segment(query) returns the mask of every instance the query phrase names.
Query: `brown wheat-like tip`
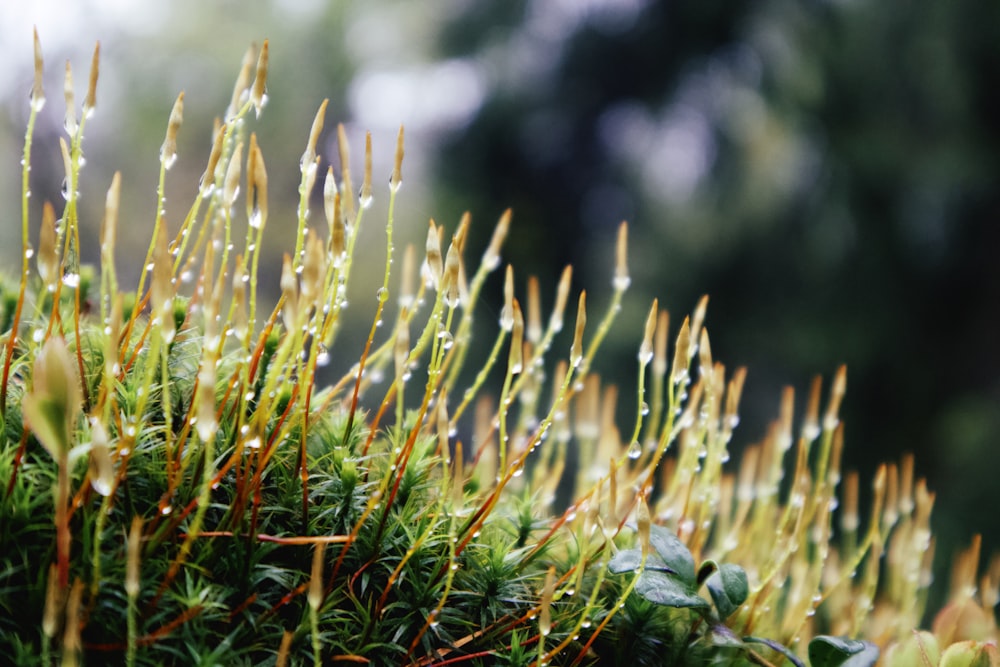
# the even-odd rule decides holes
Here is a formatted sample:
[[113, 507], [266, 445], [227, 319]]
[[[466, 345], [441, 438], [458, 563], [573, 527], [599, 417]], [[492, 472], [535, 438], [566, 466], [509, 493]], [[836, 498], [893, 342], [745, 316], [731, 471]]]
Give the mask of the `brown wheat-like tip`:
[[641, 549], [643, 554], [648, 554], [650, 545], [651, 533], [651, 518], [649, 509], [644, 496], [640, 495], [636, 509], [636, 518], [637, 532]]
[[303, 173], [312, 168], [315, 163], [316, 153], [316, 147], [324, 125], [324, 121], [329, 99], [324, 99], [321, 104], [316, 113], [310, 131], [306, 148], [300, 160], [300, 169]]
[[33, 30], [34, 60], [34, 80], [30, 99], [32, 108], [37, 112], [43, 108], [46, 100], [43, 85], [43, 76], [44, 64], [40, 41], [38, 35], [37, 26]]
[[239, 192], [239, 187], [241, 176], [241, 164], [242, 160], [243, 144], [239, 142], [235, 149], [227, 167], [224, 179], [223, 196], [223, 204], [226, 211], [231, 211]]
[[269, 48], [268, 40], [264, 40], [257, 62], [256, 74], [251, 91], [250, 100], [255, 109], [256, 116], [259, 117], [267, 100], [266, 91], [266, 83], [268, 70]]
[[527, 303], [527, 319], [526, 334], [529, 341], [534, 345], [538, 345], [542, 338], [543, 332], [540, 291], [539, 282], [536, 276], [530, 276], [528, 280]]
[[654, 299], [646, 319], [643, 338], [639, 349], [638, 358], [641, 365], [645, 366], [654, 358], [654, 336], [657, 323], [658, 300]]
[[594, 374], [590, 374], [585, 380], [583, 390], [577, 394], [576, 403], [574, 430], [577, 437], [582, 440], [589, 441], [597, 438], [599, 434], [600, 394], [600, 378]]
[[669, 312], [665, 309], [659, 311], [654, 343], [654, 355], [652, 368], [654, 374], [657, 378], [661, 378], [665, 376], [667, 369], [667, 354], [669, 339]]
[[63, 664], [71, 665], [76, 662], [77, 656], [82, 647], [80, 631], [81, 631], [80, 615], [84, 585], [83, 580], [75, 579], [67, 600], [63, 640]]
[[314, 547], [312, 562], [311, 573], [307, 597], [308, 603], [313, 610], [318, 610], [322, 603], [323, 597], [323, 557], [326, 544], [323, 542], [319, 542]]
[[117, 229], [120, 206], [121, 178], [121, 171], [116, 171], [106, 195], [105, 210], [101, 234], [102, 244], [101, 249], [103, 254], [109, 258], [113, 256], [117, 235]]
[[811, 441], [820, 435], [819, 415], [822, 385], [822, 380], [821, 376], [817, 375], [812, 380], [802, 427], [802, 437], [809, 441]]
[[842, 365], [838, 369], [835, 376], [824, 419], [823, 424], [824, 429], [832, 429], [836, 428], [839, 421], [839, 408], [846, 390], [846, 366]]
[[58, 584], [57, 567], [54, 563], [49, 566], [49, 570], [47, 579], [45, 603], [42, 620], [42, 630], [45, 637], [50, 639], [54, 637], [58, 629], [59, 615], [62, 610], [63, 596]]
[[222, 154], [226, 130], [226, 125], [219, 123], [217, 118], [216, 125], [213, 130], [213, 143], [206, 169], [201, 178], [200, 183], [201, 195], [206, 195], [214, 188], [215, 182], [215, 172]]
[[564, 315], [571, 287], [572, 273], [572, 266], [567, 264], [562, 273], [557, 288], [556, 298], [552, 312], [550, 316], [549, 327], [554, 333], [561, 331], [564, 323]]
[[618, 292], [623, 292], [629, 287], [631, 280], [629, 273], [627, 261], [628, 227], [627, 222], [622, 221], [618, 229], [615, 255], [616, 261], [613, 283], [614, 289]]
[[305, 254], [301, 279], [301, 293], [305, 307], [316, 304], [317, 300], [323, 296], [323, 283], [326, 273], [326, 261], [327, 255], [322, 241], [316, 233], [310, 233], [306, 243]]
[[699, 373], [701, 378], [709, 378], [713, 371], [713, 363], [709, 338], [706, 328], [702, 328], [700, 333], [698, 349], [699, 357]]
[[78, 126], [75, 105], [75, 97], [73, 80], [71, 63], [68, 59], [65, 64], [64, 85], [64, 96], [66, 109], [65, 114], [64, 127], [68, 135], [73, 136], [76, 134]]
[[442, 275], [443, 267], [440, 245], [439, 232], [433, 219], [429, 221], [427, 238], [425, 246], [425, 261], [423, 267], [424, 279], [427, 287], [437, 289]]
[[50, 202], [45, 202], [43, 209], [42, 223], [39, 238], [39, 248], [36, 260], [38, 272], [47, 289], [52, 291], [59, 276], [59, 255], [57, 245], [57, 238], [55, 212]]
[[547, 571], [544, 584], [540, 603], [539, 622], [539, 632], [544, 637], [550, 634], [552, 626], [551, 607], [555, 586], [555, 566], [551, 565]]
[[169, 116], [167, 129], [164, 141], [161, 147], [160, 158], [164, 168], [168, 169], [175, 163], [177, 154], [177, 136], [183, 120], [184, 92], [182, 91], [176, 99]]
[[151, 291], [151, 301], [153, 316], [159, 320], [159, 328], [167, 342], [171, 341], [175, 333], [175, 325], [172, 306], [175, 293], [173, 282], [172, 262], [168, 244], [166, 227], [161, 227], [157, 236], [153, 259], [153, 269]]
[[700, 334], [705, 318], [709, 299], [708, 295], [704, 295], [700, 298], [691, 318], [690, 339], [693, 344], [688, 350], [689, 357], [693, 357], [696, 353], [698, 348], [697, 344], [700, 342]]
[[268, 177], [262, 151], [255, 142], [251, 149], [254, 156], [252, 170], [248, 168], [248, 182], [252, 181], [254, 185], [255, 196], [249, 218], [250, 224], [255, 227], [264, 227], [268, 216]]
[[336, 181], [332, 166], [328, 166], [327, 172], [325, 176], [323, 188], [324, 210], [324, 214], [327, 222], [329, 232], [332, 238], [334, 224], [335, 202], [335, 197], [338, 193]]
[[508, 264], [505, 274], [504, 289], [504, 305], [502, 308], [500, 316], [500, 325], [503, 330], [509, 332], [512, 330], [514, 322], [513, 302], [514, 300], [514, 283], [513, 270], [512, 266]]
[[354, 200], [350, 193], [353, 192], [352, 182], [350, 174], [350, 150], [346, 132], [344, 126], [341, 122], [337, 128], [338, 147], [339, 157], [341, 162], [342, 182], [341, 192], [345, 193], [342, 203], [346, 220], [352, 220], [354, 216]]
[[91, 425], [91, 444], [89, 456], [90, 483], [95, 492], [103, 496], [107, 496], [111, 493], [114, 480], [114, 473], [112, 461], [110, 454], [110, 441], [106, 430], [99, 420], [92, 417], [90, 421]]
[[671, 380], [675, 385], [689, 381], [689, 372], [688, 372], [690, 360], [689, 352], [691, 336], [690, 318], [686, 316], [679, 333], [675, 345], [675, 351], [672, 364]]
[[250, 83], [250, 74], [257, 57], [256, 44], [251, 44], [245, 52], [241, 62], [241, 66], [234, 87], [230, 104], [226, 111], [226, 119], [227, 121], [238, 114], [245, 94], [247, 93]]
[[[211, 350], [203, 356], [198, 372], [198, 381], [199, 389], [197, 393], [195, 411], [197, 421], [196, 426], [197, 433], [202, 442], [209, 442], [217, 435], [218, 425], [216, 417], [215, 386], [217, 378], [216, 361], [215, 353]], [[215, 321], [215, 316], [212, 316], [211, 320]]]
[[459, 278], [460, 262], [457, 240], [453, 237], [452, 241], [448, 248], [445, 259], [443, 278], [443, 287], [445, 303], [451, 308], [458, 307], [461, 301], [460, 296], [460, 282]]
[[841, 519], [841, 529], [846, 533], [852, 533], [856, 532], [860, 524], [858, 509], [859, 507], [859, 477], [857, 471], [849, 471], [845, 478]]
[[367, 207], [372, 201], [372, 165], [373, 159], [372, 154], [372, 141], [370, 132], [366, 132], [365, 145], [365, 152], [363, 181], [360, 196], [361, 205]]
[[64, 137], [60, 137], [59, 142], [61, 155], [63, 162], [65, 176], [64, 187], [64, 196], [68, 199], [73, 197], [75, 193], [72, 187], [73, 175], [72, 160], [69, 147]]
[[100, 42], [97, 42], [93, 53], [91, 67], [89, 75], [88, 90], [83, 107], [84, 116], [88, 118], [96, 107], [96, 92], [99, 75]]
[[586, 313], [586, 291], [582, 291], [578, 301], [578, 306], [574, 336], [570, 353], [570, 363], [573, 368], [579, 367], [583, 359], [583, 336], [587, 318]]
[[137, 597], [140, 591], [140, 561], [143, 518], [137, 514], [133, 518], [129, 532], [127, 547], [125, 589], [128, 597], [133, 598]]
[[404, 155], [404, 127], [401, 125], [398, 132], [393, 171], [390, 180], [390, 186], [394, 191], [398, 189], [402, 182], [401, 168]]
[[513, 321], [510, 351], [509, 356], [509, 371], [512, 375], [521, 373], [523, 368], [524, 326], [524, 321], [519, 301], [515, 298], [512, 303]]
[[500, 253], [508, 232], [512, 215], [512, 210], [508, 208], [503, 213], [494, 229], [490, 242], [482, 256], [482, 264], [487, 271], [492, 271], [500, 264]]

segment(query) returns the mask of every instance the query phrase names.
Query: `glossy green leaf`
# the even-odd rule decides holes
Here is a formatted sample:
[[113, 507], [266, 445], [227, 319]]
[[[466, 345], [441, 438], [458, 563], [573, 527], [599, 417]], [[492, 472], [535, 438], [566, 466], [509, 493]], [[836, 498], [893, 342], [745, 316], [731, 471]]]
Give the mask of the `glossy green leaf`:
[[742, 568], [733, 564], [724, 564], [708, 578], [707, 587], [721, 618], [725, 619], [737, 610], [747, 598], [749, 591], [747, 576]]
[[746, 649], [745, 644], [741, 638], [735, 634], [732, 630], [722, 623], [715, 623], [710, 626], [709, 631], [708, 638], [713, 646], [725, 648], [733, 648]]
[[692, 593], [696, 586], [696, 576], [694, 559], [688, 549], [675, 534], [665, 527], [654, 525], [651, 527], [650, 544], [666, 566], [675, 573], [677, 577], [690, 587]]
[[879, 649], [873, 643], [840, 637], [826, 636], [817, 636], [810, 642], [808, 651], [811, 667], [873, 667], [877, 662], [879, 655]]
[[656, 571], [645, 570], [640, 576], [635, 588], [636, 592], [644, 598], [657, 604], [679, 608], [691, 608], [702, 609], [710, 607], [709, 603], [703, 598], [692, 592], [686, 584], [675, 576]]
[[[641, 549], [636, 548], [620, 551], [613, 557], [609, 563], [609, 571], [613, 573], [634, 572], [639, 570], [642, 563], [642, 556]], [[674, 574], [673, 570], [667, 566], [657, 554], [653, 553], [648, 556], [645, 565], [645, 570], [657, 571]]]
[[608, 565], [609, 571], [613, 573], [633, 572], [639, 569], [642, 560], [641, 553], [641, 549], [633, 549], [621, 550], [614, 555]]

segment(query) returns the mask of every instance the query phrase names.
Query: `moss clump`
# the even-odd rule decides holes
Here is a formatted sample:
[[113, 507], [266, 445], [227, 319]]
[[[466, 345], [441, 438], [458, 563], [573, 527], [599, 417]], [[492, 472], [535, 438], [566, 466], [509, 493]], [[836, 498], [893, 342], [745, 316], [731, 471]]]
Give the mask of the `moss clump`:
[[[842, 430], [836, 415], [847, 383], [841, 368], [820, 415], [821, 383], [814, 382], [797, 438], [790, 391], [766, 440], [746, 450], [736, 471], [730, 473], [728, 451], [744, 377], [713, 360], [704, 323], [706, 300], [680, 325], [669, 364], [668, 317], [654, 301], [637, 343], [637, 414], [625, 439], [616, 426], [613, 391], [590, 368], [628, 288], [627, 227], [620, 227], [610, 302], [596, 324], [588, 324], [586, 294], [578, 295], [573, 332], [562, 333], [572, 274], [565, 271], [545, 326], [533, 280], [523, 310], [511, 268], [507, 268], [503, 313], [492, 345], [471, 339], [473, 310], [488, 274], [497, 268], [511, 216], [503, 215], [476, 269], [466, 266], [468, 218], [462, 219], [443, 253], [444, 229], [431, 222], [419, 281], [410, 250], [400, 278], [391, 274], [393, 218], [402, 172], [403, 130], [390, 182], [385, 269], [365, 350], [348, 376], [326, 388], [315, 377], [333, 351], [354, 264], [356, 235], [372, 197], [371, 142], [367, 140], [360, 197], [355, 200], [343, 128], [339, 177], [326, 171], [323, 224], [312, 227], [307, 206], [321, 163], [315, 148], [324, 122], [325, 102], [314, 121], [303, 160], [294, 252], [284, 257], [279, 304], [265, 317], [257, 311], [258, 262], [268, 215], [267, 170], [248, 113], [263, 107], [268, 50], [248, 54], [224, 119], [218, 124], [197, 195], [178, 230], [169, 233], [162, 206], [152, 222], [146, 272], [133, 293], [122, 294], [113, 265], [121, 181], [116, 175], [108, 191], [99, 274], [80, 266], [77, 203], [84, 129], [96, 101], [96, 57], [81, 119], [66, 124], [67, 201], [59, 223], [52, 205], [44, 206], [38, 253], [28, 251], [27, 189], [33, 125], [45, 102], [36, 36], [37, 69], [24, 157], [24, 258], [20, 280], [4, 285], [0, 462], [0, 657], [12, 663], [287, 664], [344, 660], [380, 664], [772, 664], [807, 654], [815, 665], [868, 664], [888, 645], [891, 664], [939, 651], [991, 656], [998, 569], [993, 566], [976, 597], [977, 551], [962, 559], [955, 598], [930, 634], [915, 635], [928, 582], [931, 494], [914, 478], [912, 458], [878, 470], [871, 513], [859, 520], [857, 475], [849, 475], [840, 494]], [[180, 95], [171, 114], [161, 155], [160, 199], [174, 155], [185, 100]], [[454, 435], [468, 412], [474, 425], [470, 442]], [[493, 372], [502, 379], [497, 399], [484, 392]], [[468, 387], [459, 381], [466, 366], [477, 372]]]

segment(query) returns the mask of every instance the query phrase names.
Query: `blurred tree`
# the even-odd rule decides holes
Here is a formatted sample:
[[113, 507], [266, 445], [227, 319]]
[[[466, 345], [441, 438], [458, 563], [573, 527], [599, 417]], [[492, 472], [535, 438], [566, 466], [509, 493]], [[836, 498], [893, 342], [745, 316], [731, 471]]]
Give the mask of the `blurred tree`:
[[[750, 366], [742, 440], [762, 436], [765, 416], [775, 414], [779, 386], [794, 379], [801, 391], [815, 372], [829, 376], [840, 361], [849, 365], [848, 463], [871, 475], [875, 463], [915, 450], [920, 473], [938, 493], [937, 525], [944, 559], [974, 531], [985, 531], [988, 548], [1000, 548], [994, 477], [1000, 463], [1000, 353], [995, 343], [1000, 315], [1000, 272], [993, 257], [1000, 242], [996, 221], [1000, 206], [1000, 4], [965, 0], [722, 3], [718, 2], [589, 2], [476, 3], [449, 25], [438, 44], [443, 56], [475, 58], [491, 76], [492, 92], [470, 126], [452, 135], [440, 158], [440, 188], [455, 208], [489, 212], [510, 204], [516, 209], [512, 262], [552, 284], [562, 262], [576, 265], [578, 284], [602, 290], [613, 229], [622, 217], [632, 221], [633, 286], [683, 314], [704, 291], [713, 297], [708, 323], [718, 357]], [[631, 369], [636, 342], [633, 336], [611, 341], [625, 369]], [[639, 305], [623, 315], [635, 322], [644, 315]]]

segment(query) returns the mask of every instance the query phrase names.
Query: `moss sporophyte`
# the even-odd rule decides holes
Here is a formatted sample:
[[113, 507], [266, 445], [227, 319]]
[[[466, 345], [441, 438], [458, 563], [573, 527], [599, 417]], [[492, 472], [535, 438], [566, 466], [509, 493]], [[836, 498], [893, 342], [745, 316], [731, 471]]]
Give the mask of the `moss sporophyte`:
[[283, 260], [278, 305], [263, 313], [257, 296], [261, 249], [268, 218], [268, 169], [251, 125], [265, 107], [268, 46], [247, 52], [226, 114], [216, 125], [204, 174], [188, 211], [167, 211], [163, 197], [187, 101], [181, 94], [169, 115], [143, 272], [134, 291], [123, 291], [114, 269], [119, 200], [129, 181], [116, 173], [108, 189], [97, 270], [80, 264], [79, 195], [85, 131], [97, 106], [98, 50], [79, 118], [67, 67], [65, 138], [60, 141], [67, 186], [62, 215], [44, 205], [37, 253], [30, 247], [29, 186], [33, 130], [45, 103], [41, 49], [35, 36], [36, 69], [23, 156], [21, 274], [3, 286], [0, 472], [0, 661], [12, 664], [317, 664], [342, 661], [398, 665], [692, 664], [933, 665], [998, 664], [995, 619], [1000, 563], [995, 557], [979, 581], [979, 540], [956, 561], [951, 598], [929, 630], [920, 630], [934, 545], [929, 523], [934, 497], [916, 476], [912, 457], [879, 467], [866, 513], [858, 507], [859, 476], [840, 473], [844, 431], [837, 414], [846, 388], [845, 369], [837, 370], [822, 408], [822, 381], [813, 380], [798, 429], [790, 389], [766, 437], [731, 463], [729, 449], [745, 375], [714, 360], [704, 322], [707, 298], [677, 327], [671, 351], [668, 314], [654, 301], [637, 339], [636, 412], [621, 435], [614, 387], [603, 386], [593, 366], [629, 285], [626, 224], [620, 226], [609, 298], [572, 297], [572, 270], [564, 270], [546, 323], [537, 279], [522, 281], [506, 266], [500, 321], [493, 340], [473, 340], [472, 321], [489, 273], [497, 270], [512, 216], [503, 214], [477, 265], [469, 264], [469, 215], [454, 227], [429, 223], [423, 262], [407, 247], [400, 276], [392, 271], [395, 204], [402, 180], [403, 133], [400, 129], [389, 187], [384, 270], [371, 313], [352, 307], [350, 318], [373, 318], [355, 367], [331, 387], [316, 384], [317, 371], [334, 352], [358, 253], [357, 238], [373, 197], [371, 138], [366, 136], [359, 196], [355, 198], [346, 131], [338, 126], [339, 168], [326, 168], [320, 220], [307, 207], [325, 158], [316, 151], [325, 120], [325, 101], [314, 119], [301, 162], [295, 243]]

